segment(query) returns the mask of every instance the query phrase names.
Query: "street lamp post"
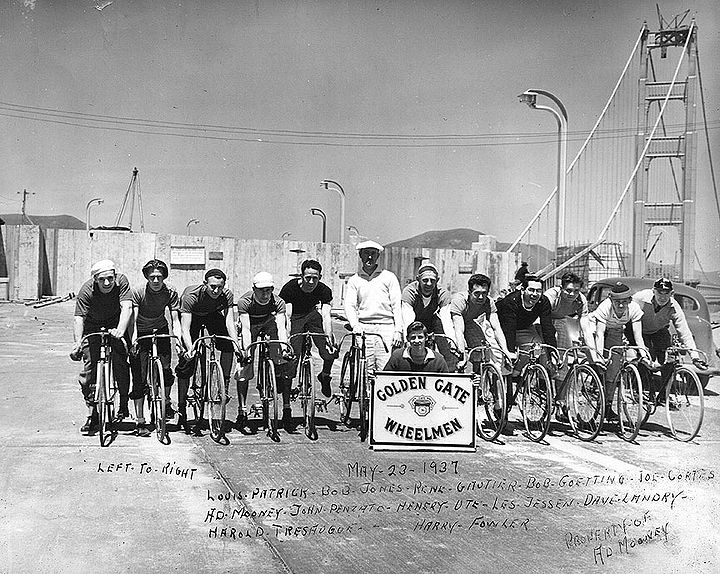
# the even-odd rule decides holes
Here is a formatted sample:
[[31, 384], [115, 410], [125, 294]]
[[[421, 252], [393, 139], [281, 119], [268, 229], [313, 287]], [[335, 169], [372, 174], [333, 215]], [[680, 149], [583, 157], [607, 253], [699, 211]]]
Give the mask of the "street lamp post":
[[354, 236], [359, 237], [360, 237], [360, 235], [359, 231], [356, 226], [351, 225], [346, 227], [346, 230], [354, 235]]
[[195, 224], [199, 224], [201, 222], [197, 219], [193, 218], [189, 220], [186, 225], [186, 235], [190, 236], [189, 235], [189, 229], [191, 225]]
[[316, 208], [311, 208], [310, 212], [313, 215], [319, 215], [322, 219], [322, 242], [325, 243], [326, 241], [326, 234], [327, 220], [326, 215], [322, 209]]
[[[558, 199], [556, 217], [556, 257], [558, 248], [565, 243], [565, 229], [566, 169], [568, 117], [566, 109], [560, 100], [553, 94], [544, 90], [530, 89], [519, 95], [520, 101], [527, 104], [531, 108], [550, 112], [555, 116], [558, 127], [558, 149], [557, 182]], [[552, 100], [557, 106], [559, 111], [552, 107], [536, 104], [538, 94], [544, 96]]]
[[86, 232], [90, 233], [89, 232], [90, 228], [89, 219], [90, 212], [90, 208], [95, 205], [100, 205], [104, 203], [104, 199], [100, 198], [92, 198], [86, 205]]
[[290, 235], [291, 237], [292, 233], [287, 231], [281, 235], [281, 240], [286, 240]]
[[[341, 185], [335, 181], [326, 179], [321, 181], [321, 185], [326, 189], [335, 191], [339, 193], [341, 198], [341, 210], [340, 233], [340, 242], [345, 244], [345, 204], [346, 198], [345, 193]], [[331, 188], [330, 185], [337, 186]]]

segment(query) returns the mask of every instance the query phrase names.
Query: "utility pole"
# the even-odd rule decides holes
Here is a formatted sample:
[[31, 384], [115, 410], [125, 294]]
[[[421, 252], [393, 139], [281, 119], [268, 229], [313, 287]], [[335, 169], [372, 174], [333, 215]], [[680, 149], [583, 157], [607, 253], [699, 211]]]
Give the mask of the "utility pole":
[[28, 223], [32, 225], [34, 224], [33, 222], [27, 214], [26, 211], [27, 195], [35, 195], [35, 192], [28, 192], [25, 188], [22, 192], [15, 192], [18, 194], [22, 194], [22, 205], [21, 214], [22, 212], [21, 224], [25, 224]]

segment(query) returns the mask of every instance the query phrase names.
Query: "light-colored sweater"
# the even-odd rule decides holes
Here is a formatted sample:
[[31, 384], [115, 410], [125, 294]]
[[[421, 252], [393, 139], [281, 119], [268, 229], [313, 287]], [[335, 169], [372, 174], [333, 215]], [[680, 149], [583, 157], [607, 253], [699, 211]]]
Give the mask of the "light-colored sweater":
[[347, 319], [354, 329], [360, 323], [394, 324], [396, 330], [402, 331], [401, 298], [401, 292], [398, 280], [394, 273], [387, 270], [376, 270], [372, 275], [368, 275], [361, 271], [349, 278], [345, 289], [344, 306]]

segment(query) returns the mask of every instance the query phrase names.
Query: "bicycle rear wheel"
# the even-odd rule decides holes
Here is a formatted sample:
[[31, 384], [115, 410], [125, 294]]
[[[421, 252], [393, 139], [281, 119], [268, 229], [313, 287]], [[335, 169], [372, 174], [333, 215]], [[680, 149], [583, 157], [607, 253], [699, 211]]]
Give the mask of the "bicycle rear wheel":
[[526, 369], [523, 378], [522, 414], [528, 438], [536, 443], [543, 440], [549, 430], [551, 409], [551, 401], [549, 376], [546, 369], [541, 364], [531, 364]]
[[643, 406], [643, 392], [642, 379], [636, 366], [632, 364], [626, 364], [621, 371], [618, 384], [617, 397], [617, 403], [619, 423], [619, 433], [622, 438], [629, 442], [634, 441], [638, 434], [646, 412]]
[[224, 435], [224, 429], [227, 399], [226, 401], [226, 388], [221, 367], [218, 361], [214, 360], [209, 363], [207, 375], [207, 394], [208, 414], [210, 433], [211, 438], [216, 441], [221, 440]]
[[595, 370], [587, 365], [574, 365], [571, 370], [568, 388], [568, 415], [570, 423], [577, 438], [583, 441], [593, 441], [601, 431], [605, 413], [605, 401], [603, 385]]
[[359, 412], [360, 442], [365, 441], [368, 436], [369, 428], [369, 383], [367, 375], [367, 366], [365, 361], [360, 361], [358, 370], [359, 374], [359, 387], [358, 392]]
[[341, 370], [340, 387], [341, 398], [340, 396], [340, 422], [349, 426], [353, 398], [356, 391], [356, 377], [357, 367], [355, 358], [355, 354], [351, 349], [344, 354]]
[[150, 378], [149, 385], [151, 394], [152, 406], [152, 415], [157, 438], [161, 443], [165, 443], [167, 436], [166, 419], [165, 421], [166, 405], [164, 375], [161, 361], [158, 359], [150, 360], [149, 377]]
[[495, 441], [504, 428], [507, 420], [506, 395], [506, 389], [505, 382], [500, 372], [494, 364], [487, 364], [483, 366], [481, 378], [479, 384], [476, 388], [476, 411], [475, 415], [476, 423], [476, 434], [486, 441]]
[[704, 415], [704, 395], [702, 386], [698, 377], [693, 371], [686, 367], [680, 366], [675, 369], [672, 377], [668, 383], [666, 389], [665, 405], [668, 424], [673, 435], [678, 441], [687, 442], [695, 438], [701, 427]]
[[315, 426], [315, 387], [312, 376], [312, 368], [310, 359], [309, 357], [301, 362], [300, 371], [299, 383], [301, 391], [301, 399], [303, 411], [305, 433], [307, 437], [314, 440], [317, 436]]

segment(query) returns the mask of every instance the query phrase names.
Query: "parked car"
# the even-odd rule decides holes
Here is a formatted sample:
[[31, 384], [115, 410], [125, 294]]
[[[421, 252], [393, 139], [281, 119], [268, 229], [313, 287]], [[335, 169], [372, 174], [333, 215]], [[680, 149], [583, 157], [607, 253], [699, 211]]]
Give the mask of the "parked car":
[[[688, 324], [698, 348], [707, 354], [712, 367], [706, 370], [696, 370], [704, 388], [707, 384], [710, 377], [720, 374], [720, 370], [717, 366], [716, 350], [713, 339], [709, 309], [704, 297], [698, 290], [680, 283], [674, 283], [674, 297], [684, 311]], [[633, 294], [644, 289], [652, 288], [655, 280], [648, 278], [624, 277], [610, 277], [596, 282], [590, 287], [587, 295], [589, 310], [594, 311], [597, 307], [608, 295], [613, 286], [618, 282], [622, 282], [629, 286]], [[671, 325], [671, 334], [673, 329]]]

